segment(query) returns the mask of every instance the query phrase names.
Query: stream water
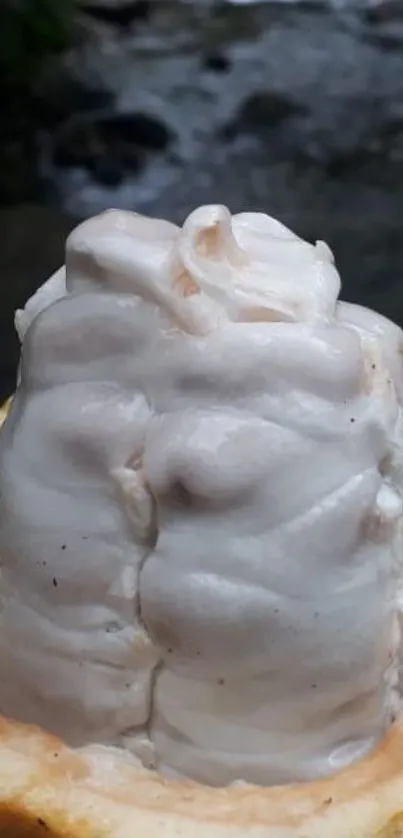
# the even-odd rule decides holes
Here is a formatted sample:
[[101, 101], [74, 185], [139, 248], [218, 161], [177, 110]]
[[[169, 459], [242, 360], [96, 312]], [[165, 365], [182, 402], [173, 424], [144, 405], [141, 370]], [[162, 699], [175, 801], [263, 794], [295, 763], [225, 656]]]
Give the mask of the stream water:
[[[73, 97], [61, 118], [39, 128], [37, 165], [41, 181], [40, 202], [70, 222], [114, 205], [181, 221], [194, 206], [206, 202], [227, 203], [233, 211], [250, 208], [271, 213], [309, 239], [326, 239], [334, 251], [342, 275], [344, 296], [375, 307], [403, 325], [403, 8], [400, 2], [281, 2], [142, 0], [127, 3], [124, 18], [103, 4], [86, 0], [81, 42], [66, 58], [63, 71], [82, 89], [93, 91], [80, 106]], [[33, 280], [27, 263], [25, 280], [17, 286], [25, 291], [36, 283], [40, 260]], [[52, 225], [44, 226], [44, 252]], [[56, 108], [62, 95], [56, 85], [53, 99]]]

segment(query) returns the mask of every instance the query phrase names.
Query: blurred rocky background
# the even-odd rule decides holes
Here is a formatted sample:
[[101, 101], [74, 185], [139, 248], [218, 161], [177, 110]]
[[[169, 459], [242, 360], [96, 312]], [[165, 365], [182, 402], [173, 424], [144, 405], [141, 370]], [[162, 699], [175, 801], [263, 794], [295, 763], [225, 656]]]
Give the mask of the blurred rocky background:
[[226, 202], [232, 210], [257, 209], [273, 214], [308, 239], [324, 238], [335, 252], [344, 283], [343, 296], [374, 307], [403, 324], [403, 1], [363, 2], [252, 2], [229, 0], [73, 0], [2, 0], [0, 11], [0, 398], [13, 389], [17, 351], [12, 322], [13, 310], [63, 261], [63, 239], [77, 220], [113, 205], [181, 221], [197, 203]]

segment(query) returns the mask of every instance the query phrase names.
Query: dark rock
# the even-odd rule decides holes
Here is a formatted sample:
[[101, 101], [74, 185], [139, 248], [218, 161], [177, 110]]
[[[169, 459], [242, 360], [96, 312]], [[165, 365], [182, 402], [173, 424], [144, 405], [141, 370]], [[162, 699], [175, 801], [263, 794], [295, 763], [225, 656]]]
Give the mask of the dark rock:
[[243, 133], [261, 134], [280, 125], [292, 117], [299, 117], [305, 114], [306, 110], [303, 106], [285, 95], [272, 91], [262, 91], [253, 94], [242, 104], [236, 117], [229, 125], [225, 126], [222, 132], [223, 137], [230, 139]]
[[151, 151], [164, 151], [172, 139], [172, 133], [159, 118], [142, 113], [133, 113], [131, 114], [119, 114], [104, 120], [101, 129], [106, 141], [111, 141], [116, 138], [123, 143], [132, 144]]
[[121, 5], [118, 3], [112, 6], [104, 6], [101, 4], [90, 4], [82, 3], [81, 8], [84, 13], [95, 19], [124, 29], [137, 21], [149, 21], [152, 9], [150, 0], [136, 0], [130, 4], [125, 3]]
[[209, 71], [216, 73], [225, 73], [229, 71], [231, 67], [231, 63], [229, 59], [225, 54], [221, 53], [217, 53], [206, 56], [203, 63], [204, 68]]
[[145, 114], [136, 113], [107, 116], [101, 115], [96, 118], [74, 119], [63, 126], [54, 142], [53, 157], [54, 164], [63, 168], [82, 167], [93, 173], [96, 180], [107, 186], [118, 185], [127, 172], [138, 172], [146, 161], [147, 153], [155, 153], [164, 151], [171, 140], [171, 134], [161, 121]]
[[327, 173], [331, 178], [348, 177], [365, 180], [373, 183], [386, 181], [386, 166], [394, 168], [396, 177], [399, 167], [401, 177], [403, 177], [403, 117], [383, 121], [380, 125], [373, 126], [373, 130], [363, 137], [357, 146], [344, 153], [336, 153], [329, 158], [325, 167]]
[[368, 6], [363, 12], [363, 17], [368, 23], [378, 25], [392, 20], [401, 19], [403, 15], [402, 5], [400, 0], [383, 0], [383, 2]]
[[366, 29], [363, 33], [363, 38], [386, 51], [397, 50], [403, 50], [403, 8], [401, 0], [383, 0], [383, 2], [376, 5], [371, 5], [363, 11], [363, 17], [367, 25]]
[[[119, 161], [112, 160], [110, 155], [105, 155], [96, 157], [89, 161], [88, 167], [97, 182], [107, 187], [117, 187], [123, 182], [124, 176], [124, 172], [119, 164]], [[131, 168], [135, 168], [134, 163]]]

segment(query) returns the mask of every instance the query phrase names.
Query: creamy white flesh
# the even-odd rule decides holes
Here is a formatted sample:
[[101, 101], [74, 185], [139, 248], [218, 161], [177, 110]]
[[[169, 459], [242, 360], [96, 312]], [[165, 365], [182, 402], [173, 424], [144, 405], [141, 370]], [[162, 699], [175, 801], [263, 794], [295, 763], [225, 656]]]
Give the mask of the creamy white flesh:
[[20, 385], [1, 439], [0, 549], [1, 553], [0, 712], [40, 724], [78, 745], [88, 741], [122, 744], [156, 769], [218, 785], [243, 780], [265, 784], [310, 778], [332, 772], [368, 751], [382, 734], [396, 711], [399, 633], [398, 619], [399, 525], [401, 518], [401, 330], [367, 310], [338, 303], [339, 278], [326, 245], [309, 246], [267, 216], [246, 213], [232, 218], [223, 207], [205, 207], [193, 214], [183, 228], [128, 213], [109, 212], [80, 226], [68, 240], [66, 270], [53, 277], [16, 320], [23, 342]]

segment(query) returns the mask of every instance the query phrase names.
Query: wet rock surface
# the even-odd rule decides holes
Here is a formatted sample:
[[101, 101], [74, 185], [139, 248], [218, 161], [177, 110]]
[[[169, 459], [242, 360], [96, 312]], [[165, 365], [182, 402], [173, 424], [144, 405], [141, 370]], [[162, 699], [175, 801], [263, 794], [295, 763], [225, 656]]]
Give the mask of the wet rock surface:
[[119, 186], [130, 173], [137, 173], [146, 166], [150, 155], [164, 151], [169, 145], [172, 135], [170, 130], [158, 118], [135, 112], [126, 114], [118, 114], [110, 113], [71, 119], [63, 125], [52, 144], [52, 164], [63, 169], [81, 167], [86, 173], [100, 184], [109, 187]]
[[81, 7], [82, 11], [96, 20], [105, 22], [117, 27], [124, 29], [137, 21], [149, 19], [152, 13], [152, 0], [135, 0], [132, 2], [116, 3], [86, 2], [81, 3]]
[[[298, 5], [266, 3], [242, 6], [221, 2], [136, 2], [128, 3], [85, 2], [80, 21], [80, 41], [36, 100], [34, 141], [26, 157], [33, 177], [29, 195], [24, 197], [24, 176], [17, 200], [41, 200], [75, 220], [111, 206], [128, 208], [181, 221], [195, 205], [206, 202], [228, 203], [233, 212], [249, 208], [271, 212], [308, 239], [326, 239], [335, 252], [344, 282], [344, 296], [377, 308], [403, 324], [403, 75], [403, 12], [401, 3], [389, 2], [366, 8], [333, 10], [319, 3]], [[0, 171], [0, 189], [7, 175]]]

